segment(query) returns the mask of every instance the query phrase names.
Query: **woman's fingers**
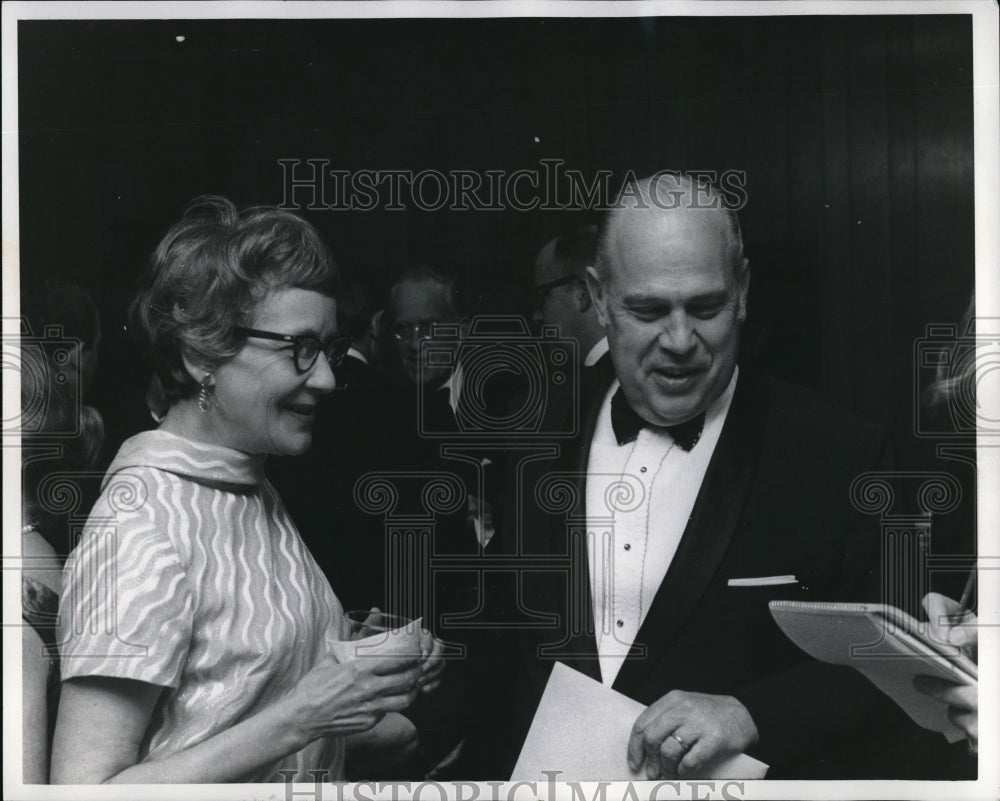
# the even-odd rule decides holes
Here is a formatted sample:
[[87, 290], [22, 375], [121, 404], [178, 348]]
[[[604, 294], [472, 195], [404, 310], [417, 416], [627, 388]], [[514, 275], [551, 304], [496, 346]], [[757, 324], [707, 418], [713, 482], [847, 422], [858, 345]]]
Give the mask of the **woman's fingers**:
[[420, 670], [419, 666], [415, 665], [408, 670], [387, 674], [372, 674], [369, 680], [364, 683], [364, 695], [368, 698], [373, 698], [402, 693], [415, 692], [419, 687]]
[[416, 698], [417, 693], [416, 689], [408, 692], [399, 694], [382, 696], [372, 702], [372, 709], [381, 713], [400, 712], [410, 707]]
[[409, 670], [415, 668], [419, 671], [420, 667], [420, 656], [416, 654], [400, 654], [400, 655], [359, 658], [356, 663], [364, 665], [367, 670], [378, 675], [389, 675]]

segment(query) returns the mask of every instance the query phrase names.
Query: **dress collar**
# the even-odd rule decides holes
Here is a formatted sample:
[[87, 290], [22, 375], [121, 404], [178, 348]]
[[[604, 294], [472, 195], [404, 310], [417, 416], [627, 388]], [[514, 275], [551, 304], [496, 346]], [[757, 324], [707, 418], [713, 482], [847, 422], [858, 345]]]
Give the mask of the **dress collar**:
[[131, 467], [152, 467], [206, 483], [255, 486], [264, 482], [265, 456], [249, 454], [222, 446], [198, 442], [161, 430], [152, 430], [135, 435], [124, 442], [108, 470], [108, 476]]

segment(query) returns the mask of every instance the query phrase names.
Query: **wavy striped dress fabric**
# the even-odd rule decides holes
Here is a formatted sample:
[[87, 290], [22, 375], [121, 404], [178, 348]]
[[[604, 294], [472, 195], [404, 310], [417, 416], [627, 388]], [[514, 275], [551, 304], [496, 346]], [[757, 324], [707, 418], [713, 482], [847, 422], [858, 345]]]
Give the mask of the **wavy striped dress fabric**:
[[[126, 441], [113, 462], [80, 541], [65, 567], [59, 624], [63, 679], [84, 676], [119, 677], [143, 681], [164, 687], [140, 753], [142, 761], [166, 757], [205, 740], [264, 709], [284, 695], [327, 653], [331, 642], [346, 636], [341, 605], [296, 530], [273, 487], [263, 476], [264, 458], [195, 442], [161, 431], [147, 431]], [[283, 781], [278, 771], [294, 770], [298, 781], [314, 781], [305, 771], [326, 769], [332, 781], [343, 778], [344, 746], [341, 738], [317, 739], [301, 751], [243, 777], [239, 781]]]

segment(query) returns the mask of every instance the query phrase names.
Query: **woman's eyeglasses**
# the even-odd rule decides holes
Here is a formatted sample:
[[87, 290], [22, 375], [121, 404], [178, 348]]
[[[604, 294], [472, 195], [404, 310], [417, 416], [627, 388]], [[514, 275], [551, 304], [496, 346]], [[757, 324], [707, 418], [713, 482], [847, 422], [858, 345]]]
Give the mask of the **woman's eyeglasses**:
[[293, 358], [297, 370], [301, 373], [308, 372], [315, 364], [321, 352], [325, 354], [331, 368], [335, 368], [341, 364], [351, 345], [352, 339], [346, 336], [334, 338], [324, 346], [320, 339], [312, 335], [290, 335], [250, 328], [238, 327], [237, 332], [249, 338], [265, 339], [286, 342], [293, 346]]

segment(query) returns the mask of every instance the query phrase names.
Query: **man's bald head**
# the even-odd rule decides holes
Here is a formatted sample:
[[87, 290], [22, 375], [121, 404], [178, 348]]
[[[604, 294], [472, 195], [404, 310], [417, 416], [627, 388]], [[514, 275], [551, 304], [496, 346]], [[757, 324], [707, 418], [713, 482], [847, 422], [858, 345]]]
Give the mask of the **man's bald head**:
[[707, 410], [726, 389], [736, 368], [740, 328], [746, 314], [749, 274], [737, 217], [711, 188], [682, 175], [663, 173], [627, 185], [606, 221], [599, 243], [595, 268], [588, 271], [588, 285], [601, 324], [607, 334], [612, 361], [627, 401], [638, 414], [653, 425], [671, 425], [684, 422]]
[[698, 227], [710, 236], [716, 236], [726, 249], [727, 257], [737, 275], [746, 267], [741, 226], [736, 212], [727, 206], [725, 199], [719, 190], [707, 181], [676, 172], [663, 172], [625, 184], [613, 207], [609, 210], [599, 233], [594, 267], [602, 278], [615, 266], [615, 246], [621, 235], [623, 226], [648, 224], [651, 218], [675, 217], [679, 223]]

